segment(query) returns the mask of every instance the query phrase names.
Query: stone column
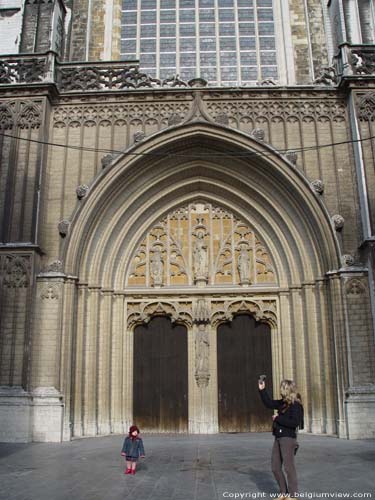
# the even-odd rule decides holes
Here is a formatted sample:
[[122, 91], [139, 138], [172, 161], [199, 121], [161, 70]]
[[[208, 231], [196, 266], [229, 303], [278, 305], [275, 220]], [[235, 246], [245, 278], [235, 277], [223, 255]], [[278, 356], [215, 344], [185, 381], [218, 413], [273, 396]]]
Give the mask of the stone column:
[[122, 408], [123, 388], [124, 355], [123, 348], [123, 340], [125, 336], [126, 328], [126, 324], [124, 321], [124, 295], [115, 293], [113, 299], [112, 319], [111, 368], [111, 380], [110, 384], [111, 390], [111, 433], [120, 433], [124, 432]]
[[79, 283], [77, 286], [77, 293], [78, 297], [77, 302], [76, 324], [75, 328], [74, 337], [72, 341], [73, 357], [73, 367], [72, 374], [73, 378], [72, 413], [72, 437], [79, 437], [83, 436], [83, 399], [84, 361], [84, 343], [86, 319], [86, 305], [88, 292], [86, 284]]
[[322, 370], [321, 347], [319, 340], [321, 334], [318, 325], [317, 302], [315, 283], [303, 284], [303, 289], [306, 313], [306, 356], [309, 360], [308, 367], [309, 402], [311, 403], [311, 432], [316, 433], [323, 433], [323, 403], [322, 390], [324, 386], [324, 374]]
[[84, 344], [84, 356], [83, 385], [83, 431], [85, 436], [95, 436], [97, 433], [97, 419], [98, 379], [97, 375], [98, 365], [98, 346], [100, 303], [100, 287], [89, 286], [88, 289], [86, 311], [86, 319]]
[[[122, 351], [123, 355], [122, 360], [123, 364], [122, 377], [122, 419], [124, 430], [128, 429], [133, 422], [133, 380], [134, 362], [133, 358], [134, 348], [134, 332], [135, 324], [130, 325], [125, 322], [124, 325], [125, 326], [122, 340]], [[127, 318], [127, 305], [124, 311], [124, 318]]]
[[65, 282], [64, 287], [64, 295], [62, 319], [62, 331], [61, 354], [60, 372], [59, 377], [59, 386], [64, 398], [65, 405], [63, 423], [63, 440], [70, 440], [72, 436], [72, 399], [71, 395], [72, 385], [72, 360], [73, 340], [75, 336], [76, 314], [75, 306], [76, 304], [76, 278], [68, 277]]
[[323, 416], [324, 419], [322, 432], [329, 434], [336, 434], [337, 390], [335, 372], [334, 368], [335, 364], [334, 357], [334, 344], [333, 333], [330, 320], [328, 316], [327, 295], [327, 282], [320, 279], [317, 283], [317, 306], [319, 311], [318, 318], [318, 326], [320, 333], [320, 338], [322, 354], [321, 366], [323, 374], [322, 387], [322, 394]]
[[309, 362], [307, 358], [306, 341], [305, 337], [306, 333], [306, 318], [304, 314], [304, 303], [302, 293], [302, 288], [298, 286], [293, 286], [291, 290], [292, 307], [294, 324], [293, 323], [295, 352], [295, 381], [304, 401], [305, 415], [305, 431], [311, 431], [311, 407], [309, 390], [307, 376], [307, 366]]

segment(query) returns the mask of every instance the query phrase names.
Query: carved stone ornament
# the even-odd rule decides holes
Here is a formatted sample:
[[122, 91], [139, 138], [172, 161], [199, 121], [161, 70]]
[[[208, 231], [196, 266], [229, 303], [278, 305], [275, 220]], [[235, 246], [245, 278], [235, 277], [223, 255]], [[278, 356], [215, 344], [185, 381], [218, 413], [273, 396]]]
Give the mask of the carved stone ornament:
[[80, 200], [86, 197], [86, 196], [89, 191], [89, 186], [85, 185], [81, 185], [76, 188], [76, 194], [78, 199]]
[[147, 323], [155, 316], [164, 316], [169, 317], [172, 323], [176, 323], [177, 322], [185, 325], [190, 328], [193, 324], [192, 310], [192, 306], [191, 302], [178, 303], [165, 301], [155, 301], [136, 303], [128, 303], [128, 317], [127, 322], [128, 328], [133, 328], [138, 324]]
[[277, 82], [271, 78], [268, 78], [266, 79], [261, 80], [263, 81], [257, 82], [258, 87], [259, 86], [276, 86], [277, 84]]
[[15, 124], [15, 118], [12, 109], [12, 107], [4, 103], [0, 104], [0, 130], [8, 130], [12, 129]]
[[151, 251], [150, 262], [150, 274], [153, 282], [153, 286], [159, 287], [163, 284], [164, 272], [164, 262], [162, 256], [162, 252], [164, 251], [164, 247], [163, 243], [158, 240], [153, 244]]
[[29, 285], [29, 264], [28, 259], [23, 257], [17, 256], [6, 256], [5, 260], [4, 281], [4, 286], [8, 288], [27, 288]]
[[180, 79], [178, 74], [175, 75], [165, 79], [161, 82], [161, 86], [164, 87], [188, 87], [188, 83]]
[[208, 83], [205, 79], [201, 78], [195, 78], [188, 81], [189, 88], [190, 87], [207, 87]]
[[58, 300], [59, 298], [59, 287], [56, 285], [48, 285], [42, 291], [40, 296], [42, 300]]
[[263, 129], [258, 128], [253, 130], [252, 129], [251, 136], [253, 137], [257, 140], [260, 141], [264, 141], [265, 135], [265, 133]]
[[355, 278], [348, 281], [345, 286], [345, 290], [347, 295], [352, 297], [353, 298], [360, 298], [365, 294], [366, 290], [366, 289], [364, 285], [359, 279]]
[[332, 216], [332, 221], [335, 229], [338, 231], [342, 230], [343, 227], [345, 222], [344, 218], [340, 215], [336, 214], [337, 215]]
[[311, 185], [312, 189], [317, 193], [321, 195], [322, 194], [324, 193], [324, 183], [320, 180], [316, 180], [311, 183]]
[[107, 167], [111, 164], [114, 159], [114, 155], [112, 154], [106, 154], [101, 160], [102, 167], [103, 169]]
[[215, 122], [221, 125], [228, 126], [229, 124], [229, 119], [228, 115], [224, 113], [219, 113], [215, 118]]
[[338, 80], [338, 79], [335, 67], [329, 66], [331, 67], [321, 67], [318, 77], [312, 82], [316, 85], [322, 85], [333, 86], [337, 84]]
[[193, 319], [194, 323], [199, 324], [205, 324], [209, 323], [211, 314], [210, 307], [208, 303], [205, 299], [198, 299], [198, 300], [193, 310]]
[[258, 321], [266, 323], [273, 327], [277, 327], [277, 308], [275, 300], [249, 300], [238, 300], [222, 302], [220, 301], [217, 302], [213, 301], [211, 305], [212, 312], [211, 323], [212, 327], [217, 327], [218, 325], [232, 320], [235, 314], [244, 313], [249, 313]]
[[200, 281], [207, 282], [208, 276], [208, 247], [205, 238], [208, 233], [203, 218], [197, 218], [197, 224], [195, 225], [193, 235], [195, 236], [195, 240], [193, 250], [193, 264], [195, 280], [196, 282]]
[[181, 123], [182, 121], [182, 120], [181, 116], [175, 113], [168, 118], [168, 125], [171, 126], [177, 125]]
[[143, 141], [145, 138], [145, 133], [142, 131], [137, 131], [139, 132], [135, 132], [133, 138], [134, 138], [134, 142], [137, 143]]
[[59, 222], [58, 227], [59, 234], [63, 237], [66, 237], [69, 231], [70, 225], [70, 221], [66, 220], [63, 220]]
[[62, 273], [63, 271], [63, 265], [62, 261], [58, 260], [55, 260], [46, 266], [45, 271], [46, 272], [54, 272]]
[[361, 121], [375, 121], [375, 93], [370, 92], [361, 97], [358, 104], [358, 116]]
[[26, 56], [22, 57], [12, 58], [5, 58], [0, 61], [0, 84], [25, 84], [43, 81], [46, 71], [47, 60], [46, 57], [31, 58]]
[[298, 156], [296, 152], [294, 151], [288, 151], [285, 156], [288, 160], [289, 161], [294, 165], [296, 165]]
[[341, 256], [341, 262], [343, 267], [351, 267], [353, 266], [355, 261], [353, 256], [348, 254]]
[[241, 241], [238, 247], [239, 253], [237, 260], [237, 265], [238, 271], [240, 278], [240, 285], [250, 285], [250, 270], [251, 264], [249, 252], [249, 247], [247, 241]]
[[350, 63], [353, 70], [354, 74], [359, 75], [371, 75], [375, 73], [375, 52], [372, 45], [368, 47], [362, 47], [359, 49], [352, 49], [350, 57]]
[[197, 329], [195, 341], [195, 377], [198, 387], [203, 388], [208, 386], [209, 381], [210, 377], [209, 366], [209, 360], [210, 346], [208, 326], [203, 323], [200, 323]]

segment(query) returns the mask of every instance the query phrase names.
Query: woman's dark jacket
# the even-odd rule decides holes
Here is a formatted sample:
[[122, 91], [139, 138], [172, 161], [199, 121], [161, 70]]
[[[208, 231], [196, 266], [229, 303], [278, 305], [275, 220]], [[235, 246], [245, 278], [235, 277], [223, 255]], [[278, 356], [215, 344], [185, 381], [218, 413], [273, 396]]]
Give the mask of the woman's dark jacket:
[[134, 458], [139, 458], [139, 456], [144, 456], [145, 454], [142, 438], [137, 437], [133, 439], [129, 436], [125, 438], [122, 449], [122, 453], [125, 453], [125, 455]]
[[304, 412], [303, 407], [298, 401], [288, 406], [283, 399], [277, 400], [272, 400], [269, 396], [265, 389], [263, 389], [258, 391], [264, 404], [267, 408], [278, 410], [278, 414], [273, 423], [273, 434], [276, 438], [287, 437], [296, 438], [296, 428], [303, 429], [304, 425]]

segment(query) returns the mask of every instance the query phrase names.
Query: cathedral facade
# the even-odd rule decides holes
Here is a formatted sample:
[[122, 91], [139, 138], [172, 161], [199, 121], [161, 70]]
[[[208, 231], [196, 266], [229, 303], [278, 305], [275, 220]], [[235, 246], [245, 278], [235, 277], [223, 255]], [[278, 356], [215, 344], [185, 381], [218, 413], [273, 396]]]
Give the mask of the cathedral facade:
[[375, 10], [371, 0], [29, 0], [3, 0], [0, 9], [0, 441], [62, 441], [80, 437], [124, 433], [135, 421], [143, 431], [200, 433], [269, 431], [270, 415], [260, 406], [256, 379], [263, 373], [276, 398], [282, 378], [295, 379], [306, 407], [305, 432], [351, 438], [375, 437], [374, 269], [375, 265]]

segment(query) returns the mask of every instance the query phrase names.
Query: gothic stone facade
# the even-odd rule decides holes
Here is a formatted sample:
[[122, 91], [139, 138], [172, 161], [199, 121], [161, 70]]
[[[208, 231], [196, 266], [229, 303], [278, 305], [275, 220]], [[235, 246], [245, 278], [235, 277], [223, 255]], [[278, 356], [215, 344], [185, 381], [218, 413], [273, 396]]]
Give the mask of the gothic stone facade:
[[[137, 68], [123, 63], [86, 63], [60, 62], [53, 52], [5, 56], [0, 59], [0, 222], [1, 234], [0, 257], [0, 440], [50, 441], [125, 432], [133, 418], [134, 328], [160, 315], [186, 327], [188, 364], [188, 431], [194, 433], [218, 432], [217, 328], [243, 312], [270, 326], [274, 388], [283, 377], [295, 379], [306, 403], [306, 431], [352, 438], [374, 437], [375, 388], [374, 383], [374, 244], [375, 188], [374, 159], [375, 111], [375, 51], [362, 47], [342, 46], [333, 71], [323, 72], [314, 84], [303, 71], [303, 52], [310, 42], [297, 41], [304, 31], [296, 21], [294, 32], [294, 59], [298, 85], [261, 85], [251, 88], [209, 88], [204, 80], [156, 82]], [[71, 51], [82, 50], [73, 21]], [[312, 30], [312, 55], [317, 51], [318, 30]], [[92, 56], [99, 59], [100, 40], [92, 44]], [[92, 38], [101, 37], [100, 29], [92, 31]], [[312, 21], [321, 27], [318, 14]]]

